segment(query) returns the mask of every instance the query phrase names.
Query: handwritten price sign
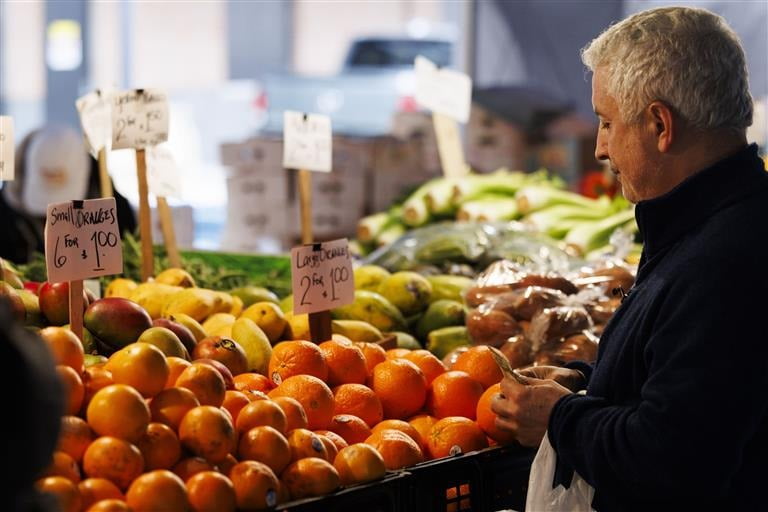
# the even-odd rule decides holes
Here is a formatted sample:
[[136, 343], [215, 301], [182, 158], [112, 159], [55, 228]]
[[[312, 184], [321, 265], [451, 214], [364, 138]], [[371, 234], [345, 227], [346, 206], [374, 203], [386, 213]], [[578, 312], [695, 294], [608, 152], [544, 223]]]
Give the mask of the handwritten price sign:
[[78, 111], [82, 128], [87, 140], [91, 154], [96, 158], [100, 149], [105, 149], [109, 151], [112, 141], [112, 134], [111, 105], [109, 94], [105, 91], [97, 90], [81, 97], [76, 102], [76, 107]]
[[170, 150], [164, 144], [147, 149], [146, 157], [149, 191], [156, 196], [163, 197], [173, 197], [178, 199], [182, 199], [182, 181], [180, 171]]
[[92, 200], [63, 202], [48, 205], [45, 229], [45, 249], [48, 278], [51, 282], [72, 281], [121, 273], [123, 268], [121, 240], [117, 220], [116, 205], [114, 197]]
[[305, 114], [293, 111], [284, 111], [284, 146], [283, 167], [291, 169], [303, 169], [313, 171], [330, 172], [332, 165], [332, 141], [331, 122], [328, 116], [313, 114]]
[[140, 149], [159, 144], [166, 141], [168, 137], [169, 119], [168, 97], [164, 91], [156, 89], [139, 89], [128, 91], [123, 91], [115, 93], [112, 98], [112, 149], [123, 149], [127, 148]]
[[472, 83], [468, 75], [460, 72], [448, 69], [438, 69], [436, 65], [425, 57], [419, 56], [415, 59], [416, 93], [416, 99], [419, 104], [435, 113], [443, 114], [459, 122], [464, 123], [468, 121], [470, 109]]
[[346, 238], [333, 241], [306, 245], [295, 247], [291, 250], [292, 268], [292, 288], [294, 292], [294, 314], [314, 313], [339, 307], [354, 302], [354, 280], [351, 260]]
[[7, 116], [0, 116], [0, 181], [9, 181], [14, 180], [14, 140], [13, 121], [11, 117]]

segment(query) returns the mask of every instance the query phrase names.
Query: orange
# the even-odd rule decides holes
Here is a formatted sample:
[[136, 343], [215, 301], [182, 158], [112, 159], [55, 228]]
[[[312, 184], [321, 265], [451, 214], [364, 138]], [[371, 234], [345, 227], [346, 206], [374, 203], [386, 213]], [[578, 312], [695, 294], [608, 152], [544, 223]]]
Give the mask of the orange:
[[439, 420], [431, 415], [422, 414], [413, 417], [408, 420], [408, 423], [418, 432], [420, 439], [419, 443], [423, 453], [428, 456], [427, 441], [433, 425]]
[[75, 461], [80, 462], [87, 447], [95, 438], [94, 433], [85, 421], [79, 417], [70, 415], [66, 415], [61, 417], [61, 430], [60, 430], [56, 449], [64, 452], [70, 455]]
[[51, 462], [44, 472], [43, 476], [60, 476], [68, 479], [76, 484], [80, 482], [81, 476], [79, 467], [75, 459], [65, 452], [59, 451], [54, 451]]
[[145, 397], [150, 397], [154, 396], [164, 389], [169, 375], [169, 370], [164, 353], [158, 348], [147, 343], [133, 343], [114, 353], [106, 363], [105, 368], [111, 372], [115, 383], [131, 385]]
[[281, 476], [282, 482], [288, 489], [292, 499], [298, 499], [308, 497], [320, 496], [331, 493], [338, 488], [340, 484], [339, 474], [332, 464], [323, 458], [309, 457], [297, 461], [288, 466]]
[[465, 453], [489, 447], [484, 433], [475, 422], [464, 417], [455, 416], [441, 419], [433, 426], [428, 439], [428, 450], [431, 457], [436, 459], [460, 453]]
[[186, 511], [189, 507], [186, 488], [183, 481], [171, 471], [160, 469], [148, 472], [136, 478], [129, 488], [126, 494], [126, 504], [134, 511], [166, 510], [173, 511]]
[[377, 433], [387, 429], [397, 430], [402, 432], [407, 435], [417, 443], [421, 447], [424, 442], [419, 432], [409, 423], [403, 420], [389, 419], [381, 422], [372, 429], [372, 433]]
[[177, 379], [180, 374], [187, 368], [192, 364], [189, 361], [175, 356], [171, 356], [166, 358], [169, 370], [168, 377], [164, 388], [169, 388], [174, 387]]
[[243, 433], [257, 426], [271, 426], [281, 433], [285, 433], [286, 425], [286, 416], [280, 406], [271, 400], [260, 400], [251, 402], [242, 409], [237, 417], [235, 424], [238, 433]]
[[515, 441], [515, 436], [513, 432], [499, 429], [495, 423], [497, 416], [491, 409], [491, 404], [495, 396], [501, 393], [500, 382], [489, 387], [483, 394], [478, 402], [476, 410], [476, 420], [478, 425], [488, 437], [500, 444], [509, 444]]
[[296, 399], [286, 396], [272, 398], [274, 402], [281, 407], [286, 417], [285, 433], [296, 428], [308, 428], [308, 418], [301, 403]]
[[79, 376], [84, 370], [84, 356], [83, 345], [74, 333], [68, 329], [61, 327], [47, 327], [40, 330], [39, 334], [46, 343], [50, 350], [57, 365], [70, 366]]
[[260, 391], [247, 389], [243, 388], [240, 392], [241, 392], [251, 401], [261, 400], [268, 399], [268, 395], [264, 392]]
[[232, 468], [239, 462], [231, 452], [225, 458], [225, 459], [217, 464], [216, 467], [219, 473], [223, 474], [228, 476]]
[[105, 436], [97, 439], [90, 444], [84, 455], [83, 462], [83, 468], [86, 475], [93, 478], [104, 478], [109, 480], [122, 490], [127, 489], [131, 482], [142, 473], [144, 464], [143, 458], [138, 448], [125, 440], [114, 437]]
[[268, 367], [268, 375], [274, 384], [279, 385], [290, 377], [298, 375], [311, 375], [325, 381], [328, 376], [328, 368], [323, 353], [317, 345], [308, 341], [298, 340], [294, 341], [284, 341], [274, 346]]
[[291, 449], [291, 462], [308, 457], [317, 457], [327, 459], [327, 450], [324, 444], [318, 435], [311, 431], [306, 429], [295, 429], [288, 433], [287, 440]]
[[185, 388], [172, 387], [162, 391], [151, 400], [149, 405], [151, 416], [151, 421], [165, 424], [175, 431], [177, 431], [182, 419], [187, 412], [192, 409], [199, 406], [200, 404], [193, 392]]
[[230, 479], [226, 476], [213, 471], [204, 471], [195, 475], [186, 482], [187, 492], [189, 502], [192, 508], [196, 512], [234, 512], [236, 508], [236, 498], [234, 486]]
[[188, 457], [178, 462], [171, 470], [184, 481], [188, 481], [193, 476], [203, 471], [211, 471], [215, 470], [215, 466], [203, 458], [194, 456], [192, 457]]
[[245, 389], [249, 390], [260, 391], [266, 393], [275, 387], [271, 380], [266, 376], [256, 373], [249, 372], [247, 373], [242, 373], [235, 376], [233, 380], [235, 388], [236, 389], [241, 391]]
[[83, 402], [83, 406], [81, 406], [81, 412], [84, 417], [85, 411], [93, 396], [97, 391], [105, 387], [114, 383], [111, 373], [102, 365], [94, 365], [86, 368], [81, 377], [85, 390]]
[[265, 464], [255, 461], [243, 461], [234, 466], [230, 473], [230, 478], [233, 484], [236, 496], [237, 508], [247, 510], [273, 508], [277, 502], [280, 483], [272, 470]]
[[189, 367], [184, 370], [179, 376], [176, 381], [175, 386], [189, 389], [194, 393], [201, 405], [207, 405], [218, 407], [222, 405], [225, 397], [226, 385], [221, 373], [211, 366], [204, 363], [192, 363]]
[[395, 359], [403, 358], [412, 351], [410, 349], [402, 348], [393, 348], [385, 351], [386, 355], [386, 359], [390, 360]]
[[200, 456], [213, 463], [219, 462], [225, 459], [227, 455], [234, 447], [236, 440], [235, 430], [230, 420], [222, 410], [216, 407], [203, 405], [190, 410], [183, 418], [179, 427], [179, 438], [182, 445], [196, 455]]
[[335, 459], [335, 458], [338, 453], [338, 449], [333, 441], [328, 437], [324, 435], [316, 433], [321, 440], [326, 448], [327, 456], [326, 460], [332, 463]]
[[428, 385], [438, 376], [447, 371], [446, 367], [441, 360], [437, 358], [434, 354], [427, 350], [421, 349], [417, 350], [414, 350], [405, 355], [403, 358], [412, 362], [421, 369], [425, 376]]
[[116, 485], [107, 479], [101, 478], [88, 478], [79, 482], [78, 487], [82, 500], [82, 509], [86, 510], [93, 504], [102, 500], [113, 499], [124, 500], [124, 495]]
[[365, 383], [368, 374], [366, 364], [366, 360], [361, 349], [347, 339], [339, 338], [335, 338], [321, 343], [319, 347], [325, 358], [328, 369], [327, 383], [332, 386], [349, 383], [356, 383], [361, 384]]
[[263, 463], [270, 467], [276, 474], [280, 474], [283, 470], [291, 461], [291, 448], [286, 438], [277, 430], [270, 426], [259, 426], [250, 429], [241, 436], [238, 447], [238, 455], [241, 460], [255, 460]]
[[501, 381], [503, 376], [502, 372], [492, 355], [493, 350], [502, 357], [506, 358], [499, 349], [486, 345], [479, 345], [470, 348], [465, 352], [459, 355], [452, 368], [453, 370], [464, 371], [472, 378], [480, 383], [484, 390]]
[[465, 372], [452, 370], [441, 375], [435, 379], [429, 389], [426, 402], [426, 410], [432, 415], [438, 418], [444, 418], [450, 416], [462, 416], [474, 420], [476, 416], [476, 406], [483, 393], [482, 385], [473, 379]]
[[364, 483], [373, 481], [384, 477], [386, 470], [384, 460], [380, 453], [370, 445], [362, 443], [357, 443], [342, 449], [337, 455], [334, 461], [334, 466], [339, 474], [342, 485], [351, 485]]
[[82, 500], [77, 485], [66, 478], [59, 476], [53, 476], [38, 480], [35, 485], [39, 491], [53, 495], [58, 505], [59, 512], [80, 512]]
[[334, 416], [331, 425], [329, 429], [338, 434], [349, 444], [359, 443], [364, 441], [372, 434], [371, 430], [365, 422], [356, 416], [343, 414]]
[[364, 421], [367, 425], [372, 426], [380, 422], [383, 418], [383, 408], [381, 402], [374, 392], [364, 384], [343, 384], [333, 389], [334, 399], [335, 404], [334, 409], [334, 414], [350, 414], [358, 417]]
[[330, 425], [333, 415], [334, 404], [333, 395], [329, 387], [319, 378], [309, 375], [297, 375], [287, 379], [280, 385], [269, 393], [270, 398], [285, 396], [291, 397], [299, 401], [303, 407], [307, 416], [309, 429], [325, 429]]
[[234, 390], [226, 390], [224, 401], [221, 406], [229, 412], [233, 419], [236, 419], [240, 411], [251, 402], [251, 399], [242, 392]]
[[77, 372], [69, 366], [61, 365], [57, 365], [56, 368], [57, 373], [64, 386], [66, 403], [65, 404], [65, 410], [66, 414], [73, 415], [77, 414], [80, 410], [84, 399], [85, 390], [81, 379]]
[[132, 512], [128, 506], [123, 500], [119, 499], [105, 499], [107, 500], [102, 500], [95, 503], [89, 508], [85, 512]]
[[378, 343], [360, 342], [356, 344], [362, 351], [366, 361], [367, 374], [370, 375], [373, 371], [374, 367], [378, 364], [385, 361], [387, 359], [385, 350]]
[[416, 464], [424, 460], [423, 454], [418, 444], [410, 437], [399, 430], [385, 429], [374, 434], [367, 439], [365, 443], [370, 445], [380, 453], [384, 461], [386, 469], [395, 470]]
[[87, 420], [91, 428], [100, 436], [113, 436], [135, 443], [142, 437], [150, 420], [150, 412], [149, 408], [139, 393], [132, 387], [122, 384], [113, 384], [98, 391], [93, 397], [87, 409]]
[[427, 393], [427, 384], [423, 372], [412, 362], [402, 359], [393, 359], [381, 363], [375, 367], [369, 382], [369, 386], [379, 398], [382, 404], [385, 418], [405, 419], [420, 411], [425, 402]]
[[144, 464], [145, 471], [160, 469], [170, 469], [178, 462], [181, 457], [181, 447], [180, 442], [176, 434], [171, 428], [164, 424], [155, 422], [149, 424], [144, 435], [139, 441], [137, 445], [141, 452], [144, 459]]
[[344, 448], [349, 445], [341, 436], [336, 433], [329, 430], [315, 430], [314, 432], [319, 435], [323, 436], [332, 441], [338, 451]]

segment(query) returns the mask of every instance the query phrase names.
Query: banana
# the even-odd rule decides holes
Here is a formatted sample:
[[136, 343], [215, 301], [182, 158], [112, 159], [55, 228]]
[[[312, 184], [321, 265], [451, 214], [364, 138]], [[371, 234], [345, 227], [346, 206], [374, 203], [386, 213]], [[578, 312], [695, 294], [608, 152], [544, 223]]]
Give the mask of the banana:
[[435, 275], [426, 277], [432, 286], [433, 293], [430, 299], [431, 302], [444, 299], [451, 300], [464, 303], [464, 292], [474, 285], [474, 281], [468, 277], [449, 275]]
[[168, 268], [155, 277], [155, 282], [188, 288], [196, 286], [194, 278], [185, 270], [178, 268]]
[[406, 316], [413, 315], [423, 311], [428, 306], [432, 292], [432, 286], [426, 278], [416, 272], [408, 271], [401, 271], [393, 274], [381, 281], [377, 291], [401, 311]]
[[401, 312], [390, 302], [384, 297], [378, 293], [364, 290], [356, 290], [354, 303], [332, 310], [332, 315], [334, 319], [362, 320], [369, 323], [383, 332], [396, 331], [402, 331], [406, 330], [406, 322]]
[[369, 323], [364, 321], [356, 320], [332, 320], [332, 333], [339, 334], [344, 336], [355, 342], [377, 342], [383, 338], [381, 331]]
[[231, 337], [244, 349], [246, 356], [249, 370], [263, 375], [267, 375], [268, 365], [272, 352], [272, 347], [268, 338], [264, 332], [255, 322], [248, 318], [238, 318], [231, 327]]
[[167, 317], [181, 313], [188, 315], [199, 322], [202, 321], [212, 314], [220, 307], [222, 300], [214, 291], [200, 288], [187, 288], [181, 290], [167, 301], [162, 310], [162, 316]]
[[177, 313], [169, 316], [168, 318], [188, 328], [192, 333], [197, 343], [207, 336], [205, 331], [200, 323], [196, 320], [188, 315], [181, 313]]
[[184, 289], [180, 287], [154, 282], [146, 282], [138, 285], [136, 289], [132, 291], [129, 299], [143, 307], [153, 319], [163, 316], [163, 307]]
[[235, 316], [228, 313], [214, 313], [205, 320], [201, 325], [207, 336], [216, 336], [231, 337], [231, 330], [236, 318]]
[[116, 278], [110, 282], [105, 291], [104, 296], [107, 297], [118, 297], [130, 299], [133, 292], [139, 286], [136, 282], [130, 279], [122, 278]]

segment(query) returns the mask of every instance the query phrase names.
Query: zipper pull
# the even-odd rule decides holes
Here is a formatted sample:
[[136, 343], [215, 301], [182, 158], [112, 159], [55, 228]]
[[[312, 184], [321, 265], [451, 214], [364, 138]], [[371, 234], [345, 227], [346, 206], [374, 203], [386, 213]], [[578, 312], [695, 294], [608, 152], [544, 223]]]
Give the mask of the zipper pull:
[[624, 287], [618, 286], [620, 287], [617, 287], [612, 290], [612, 295], [617, 296], [621, 295], [621, 303], [623, 303], [629, 295], [629, 292], [625, 292], [623, 288]]

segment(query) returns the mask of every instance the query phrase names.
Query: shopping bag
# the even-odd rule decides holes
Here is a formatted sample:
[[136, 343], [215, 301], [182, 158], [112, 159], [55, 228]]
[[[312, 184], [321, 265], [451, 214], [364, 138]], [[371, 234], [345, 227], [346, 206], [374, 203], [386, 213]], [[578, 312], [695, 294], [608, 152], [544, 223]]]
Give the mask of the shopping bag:
[[563, 486], [552, 487], [557, 460], [557, 456], [548, 439], [546, 432], [531, 467], [525, 508], [526, 512], [589, 512], [593, 510], [591, 506], [594, 490], [578, 473], [574, 472], [571, 484], [567, 489]]

